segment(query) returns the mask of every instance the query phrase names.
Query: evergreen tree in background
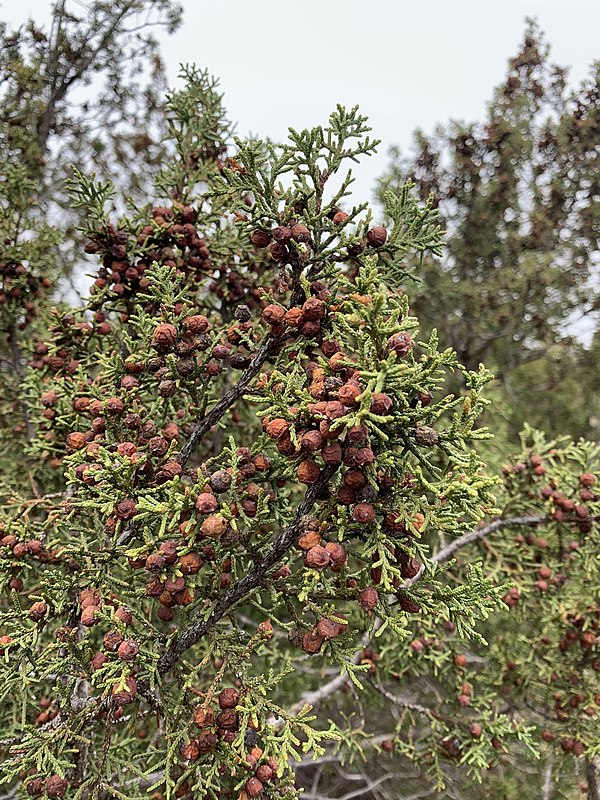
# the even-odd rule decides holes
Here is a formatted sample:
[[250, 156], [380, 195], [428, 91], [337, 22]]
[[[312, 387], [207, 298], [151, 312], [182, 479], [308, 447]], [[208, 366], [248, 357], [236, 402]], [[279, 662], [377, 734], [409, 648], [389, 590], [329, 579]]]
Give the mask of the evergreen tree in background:
[[[118, 0], [108, 3], [98, 0], [82, 5], [66, 0], [58, 0], [50, 7], [50, 21], [47, 28], [30, 19], [15, 30], [0, 22], [0, 196], [5, 215], [9, 204], [18, 216], [22, 234], [25, 218], [60, 224], [63, 231], [69, 230], [70, 245], [63, 236], [58, 274], [69, 279], [76, 290], [81, 283], [73, 271], [82, 265], [73, 248], [77, 217], [66, 201], [65, 183], [73, 163], [107, 178], [117, 178], [125, 194], [145, 193], [163, 156], [165, 75], [154, 30], [175, 31], [181, 22], [182, 5], [172, 0]], [[20, 202], [8, 201], [4, 191], [17, 180], [22, 185]]]
[[494, 93], [483, 121], [469, 124], [453, 120], [430, 135], [417, 131], [414, 155], [401, 159], [397, 151], [379, 186], [380, 193], [398, 187], [411, 178], [423, 200], [432, 193], [447, 231], [444, 259], [426, 258], [418, 271], [423, 283], [411, 290], [415, 310], [426, 328], [436, 327], [457, 352], [462, 363], [472, 370], [481, 360], [494, 371], [503, 388], [499, 396], [511, 409], [509, 421], [513, 438], [526, 420], [563, 433], [598, 436], [597, 362], [578, 340], [578, 333], [596, 324], [599, 299], [598, 267], [600, 200], [600, 169], [597, 146], [600, 135], [600, 68], [596, 64], [577, 92], [567, 88], [566, 70], [550, 63], [548, 46], [535, 23], [529, 23], [520, 52], [510, 60], [507, 77]]

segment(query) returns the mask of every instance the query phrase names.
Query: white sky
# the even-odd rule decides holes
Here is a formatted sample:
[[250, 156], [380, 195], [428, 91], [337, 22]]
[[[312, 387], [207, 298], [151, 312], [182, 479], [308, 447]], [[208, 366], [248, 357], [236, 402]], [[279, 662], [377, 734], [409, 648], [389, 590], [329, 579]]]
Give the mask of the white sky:
[[[395, 143], [407, 149], [413, 129], [420, 127], [427, 131], [452, 117], [465, 120], [480, 119], [493, 87], [502, 80], [508, 60], [521, 42], [525, 16], [537, 17], [551, 44], [553, 60], [570, 67], [574, 83], [584, 77], [591, 62], [600, 57], [600, 1], [594, 0], [437, 0], [405, 2], [401, 0], [254, 0], [203, 1], [185, 0], [184, 24], [172, 38], [159, 33], [171, 81], [175, 86], [179, 63], [192, 61], [219, 76], [230, 118], [237, 123], [237, 134], [285, 138], [288, 126], [299, 128], [325, 123], [335, 104], [358, 105], [371, 121], [374, 136], [382, 140], [378, 154], [356, 166], [355, 202], [371, 199], [375, 178], [385, 169], [388, 147]], [[48, 17], [49, 0], [0, 0], [0, 18], [16, 25], [30, 15], [40, 22]]]

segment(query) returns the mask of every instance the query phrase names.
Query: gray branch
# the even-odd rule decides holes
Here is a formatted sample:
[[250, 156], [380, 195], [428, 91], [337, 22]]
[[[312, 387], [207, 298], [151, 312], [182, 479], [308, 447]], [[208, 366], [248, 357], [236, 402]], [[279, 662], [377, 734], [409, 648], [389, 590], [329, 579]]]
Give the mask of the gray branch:
[[588, 787], [587, 794], [588, 800], [600, 800], [600, 789], [595, 761], [593, 758], [586, 758], [585, 762], [586, 776]]

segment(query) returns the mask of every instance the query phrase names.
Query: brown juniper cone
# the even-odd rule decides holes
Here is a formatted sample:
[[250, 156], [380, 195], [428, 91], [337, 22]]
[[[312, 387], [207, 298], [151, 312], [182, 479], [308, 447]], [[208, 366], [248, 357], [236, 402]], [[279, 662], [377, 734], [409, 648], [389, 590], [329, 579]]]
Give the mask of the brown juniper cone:
[[234, 709], [238, 704], [240, 697], [239, 692], [233, 688], [226, 688], [221, 691], [218, 698], [218, 702], [221, 709]]
[[68, 787], [67, 781], [63, 778], [57, 775], [51, 775], [46, 781], [45, 786], [45, 790], [49, 798], [60, 798], [64, 796]]
[[367, 612], [373, 611], [379, 601], [379, 596], [377, 590], [373, 587], [366, 587], [359, 592], [358, 599], [359, 605]]
[[415, 440], [420, 446], [431, 447], [437, 444], [439, 440], [439, 433], [429, 426], [423, 425], [417, 425], [415, 429]]
[[385, 228], [381, 227], [374, 227], [368, 231], [366, 236], [367, 242], [371, 247], [378, 248], [384, 245], [387, 239], [387, 232]]
[[393, 352], [400, 357], [406, 356], [413, 346], [412, 340], [410, 336], [407, 332], [398, 332], [387, 339], [387, 348], [389, 352]]
[[48, 607], [46, 603], [41, 601], [34, 603], [30, 608], [29, 615], [32, 620], [36, 622], [42, 620], [48, 613]]
[[[0, 258], [0, 306], [4, 306], [12, 318], [18, 320], [15, 327], [17, 331], [25, 330], [40, 314], [42, 304], [48, 297], [53, 287], [53, 282], [48, 276], [35, 275], [35, 268], [10, 258]], [[3, 243], [7, 245], [11, 243], [8, 239]]]

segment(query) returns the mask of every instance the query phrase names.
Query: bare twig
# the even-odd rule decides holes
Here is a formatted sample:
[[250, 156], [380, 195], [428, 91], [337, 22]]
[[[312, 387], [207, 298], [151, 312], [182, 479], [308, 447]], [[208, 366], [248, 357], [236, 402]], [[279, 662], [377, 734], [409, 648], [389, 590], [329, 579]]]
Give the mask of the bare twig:
[[[487, 525], [465, 534], [452, 542], [433, 555], [431, 559], [434, 563], [442, 563], [449, 560], [456, 551], [504, 527], [512, 527], [520, 525], [529, 525], [533, 526], [545, 523], [551, 520], [547, 515], [539, 515], [537, 516], [529, 516], [506, 518], [500, 517]], [[424, 571], [424, 566], [422, 565], [418, 573], [412, 578], [405, 581], [404, 588], [409, 588], [419, 581], [423, 575]]]
[[426, 716], [431, 717], [435, 716], [435, 713], [430, 709], [409, 699], [401, 697], [390, 692], [380, 685], [373, 681], [369, 681], [371, 686], [394, 705], [400, 708], [411, 710]]
[[[25, 372], [23, 366], [21, 353], [18, 340], [18, 330], [16, 324], [12, 328], [10, 339], [12, 360], [12, 364], [18, 379], [19, 387], [19, 395], [25, 376]], [[21, 396], [19, 400], [20, 403], [26, 428], [27, 439], [30, 440], [34, 438], [35, 434], [35, 429], [30, 419], [28, 407], [24, 399]]]
[[[341, 751], [335, 752], [328, 752], [316, 758], [308, 755], [304, 756], [300, 762], [295, 763], [295, 769], [308, 769], [318, 764], [335, 763], [340, 763], [344, 757]], [[365, 748], [370, 747], [376, 747], [384, 741], [393, 739], [395, 734], [393, 730], [388, 732], [374, 736], [369, 736], [361, 740], [361, 747]]]
[[433, 556], [432, 560], [437, 563], [441, 563], [448, 560], [455, 551], [504, 527], [513, 527], [521, 525], [530, 525], [534, 526], [551, 521], [547, 515], [538, 515], [536, 516], [528, 516], [505, 518], [500, 517], [482, 528], [478, 528], [471, 532], [465, 534], [452, 542]]
[[[388, 773], [375, 780], [370, 780], [366, 775], [364, 776], [365, 786], [351, 791], [338, 797], [337, 800], [351, 800], [370, 793], [377, 787], [383, 783], [395, 777], [394, 773]], [[302, 797], [306, 800], [333, 800], [335, 799], [321, 794], [307, 793], [303, 793]], [[420, 797], [423, 795], [415, 795], [414, 797]]]
[[17, 782], [8, 792], [0, 796], [0, 800], [14, 800], [18, 793], [20, 789], [20, 784]]
[[552, 774], [553, 770], [553, 760], [551, 752], [544, 771], [544, 779], [542, 789], [542, 800], [551, 800], [553, 788]]
[[[81, 678], [77, 678], [71, 698], [71, 708], [76, 713], [84, 710], [89, 703], [90, 691], [90, 685], [88, 681]], [[79, 746], [78, 753], [75, 760], [75, 767], [73, 780], [74, 784], [78, 786], [84, 782], [86, 776], [89, 748], [88, 742], [81, 742]]]

